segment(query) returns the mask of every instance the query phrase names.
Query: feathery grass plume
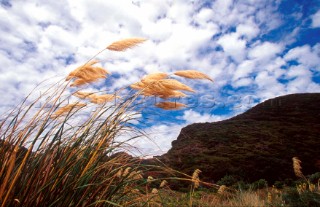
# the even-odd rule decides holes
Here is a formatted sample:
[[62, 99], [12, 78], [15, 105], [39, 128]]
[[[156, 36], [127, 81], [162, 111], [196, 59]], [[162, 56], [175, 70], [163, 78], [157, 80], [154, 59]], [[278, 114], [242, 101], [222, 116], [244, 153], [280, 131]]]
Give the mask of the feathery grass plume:
[[69, 113], [72, 110], [81, 108], [87, 105], [84, 103], [72, 103], [60, 108], [56, 111], [54, 113], [51, 117], [52, 118], [56, 118], [64, 115], [65, 114]]
[[88, 67], [93, 67], [91, 66], [99, 62], [98, 60], [92, 60], [87, 63], [83, 65], [78, 67], [69, 73], [69, 74], [66, 79], [66, 81], [70, 80], [72, 78], [76, 77], [77, 74], [82, 70], [83, 70]]
[[105, 75], [97, 74], [90, 74], [92, 75], [85, 77], [87, 78], [78, 78], [69, 86], [74, 87], [75, 87], [83, 85], [92, 83], [98, 81], [99, 79], [103, 79], [107, 77]]
[[141, 82], [144, 83], [146, 82], [147, 83], [151, 81], [154, 81], [164, 79], [168, 77], [168, 74], [160, 72], [156, 72], [158, 73], [152, 73], [147, 75], [142, 78]]
[[192, 179], [193, 184], [194, 182], [194, 187], [195, 189], [199, 187], [200, 183], [199, 175], [202, 171], [198, 169], [197, 169], [193, 172]]
[[94, 94], [90, 96], [90, 102], [97, 104], [101, 104], [112, 101], [116, 98], [120, 98], [120, 97], [113, 94], [109, 94], [99, 95]]
[[293, 164], [293, 166], [294, 172], [296, 176], [301, 178], [305, 178], [301, 170], [302, 169], [301, 165], [301, 161], [297, 158], [299, 157], [294, 157], [292, 158]]
[[89, 80], [94, 78], [98, 79], [99, 78], [106, 78], [108, 73], [104, 68], [98, 67], [93, 67], [89, 66], [91, 67], [86, 67], [80, 70], [75, 76], [77, 78], [85, 79], [89, 79]]
[[213, 81], [210, 77], [203, 73], [196, 70], [180, 70], [182, 71], [178, 71], [174, 73], [175, 75], [191, 79], [207, 79], [213, 82]]
[[125, 39], [118, 41], [114, 42], [108, 46], [107, 47], [108, 50], [117, 51], [125, 51], [125, 50], [136, 46], [141, 43], [142, 43], [147, 40], [143, 38], [127, 38], [129, 39]]
[[179, 98], [186, 97], [187, 95], [180, 91], [174, 90], [169, 90], [164, 94], [158, 96], [163, 99], [174, 98]]
[[145, 88], [147, 86], [143, 83], [141, 82], [137, 82], [135, 83], [130, 85], [131, 88], [135, 90], [141, 90]]
[[148, 86], [150, 87], [143, 89], [142, 94], [140, 95], [147, 96], [157, 96], [164, 99], [173, 98], [175, 98], [186, 97], [187, 95], [179, 91], [175, 90], [167, 89], [156, 87], [157, 86], [152, 87]]
[[77, 92], [73, 94], [75, 96], [81, 99], [91, 98], [89, 97], [91, 96], [94, 94], [91, 92], [87, 92], [77, 91]]
[[162, 80], [156, 81], [155, 84], [157, 84], [159, 88], [163, 88], [165, 90], [169, 90], [167, 89], [174, 90], [182, 90], [186, 91], [195, 92], [192, 88], [174, 79], [164, 79]]
[[160, 103], [156, 103], [155, 106], [166, 110], [177, 110], [183, 108], [181, 107], [186, 107], [186, 105], [178, 102], [158, 102]]
[[98, 74], [91, 74], [91, 76], [87, 76], [86, 78], [78, 78], [69, 86], [74, 87], [79, 86], [92, 83], [97, 81], [97, 80], [106, 78], [106, 76]]
[[103, 79], [107, 77], [108, 71], [103, 68], [92, 66], [97, 63], [99, 62], [97, 60], [93, 60], [84, 65], [77, 68], [74, 71], [70, 72], [66, 79], [67, 81], [71, 79], [72, 78], [76, 78], [76, 79], [71, 85], [71, 87], [76, 86], [78, 86], [94, 82], [100, 79]]

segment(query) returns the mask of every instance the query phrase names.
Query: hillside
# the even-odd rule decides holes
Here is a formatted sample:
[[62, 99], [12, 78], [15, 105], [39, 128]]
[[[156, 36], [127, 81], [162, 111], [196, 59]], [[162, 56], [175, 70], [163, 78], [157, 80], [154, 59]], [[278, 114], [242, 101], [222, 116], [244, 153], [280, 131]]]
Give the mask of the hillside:
[[292, 157], [297, 156], [301, 159], [304, 174], [310, 174], [320, 170], [320, 93], [311, 93], [309, 94], [296, 94], [283, 96], [268, 100], [255, 106], [246, 112], [231, 119], [213, 123], [196, 123], [188, 126], [182, 129], [177, 139], [172, 142], [172, 148], [165, 154], [159, 157], [161, 160], [176, 169], [191, 174], [194, 170], [198, 168], [202, 170], [201, 178], [207, 181], [215, 182], [225, 175], [234, 175], [247, 181], [254, 181], [258, 179], [263, 178], [270, 182], [278, 180], [283, 180], [287, 178], [294, 178], [294, 174], [292, 168]]

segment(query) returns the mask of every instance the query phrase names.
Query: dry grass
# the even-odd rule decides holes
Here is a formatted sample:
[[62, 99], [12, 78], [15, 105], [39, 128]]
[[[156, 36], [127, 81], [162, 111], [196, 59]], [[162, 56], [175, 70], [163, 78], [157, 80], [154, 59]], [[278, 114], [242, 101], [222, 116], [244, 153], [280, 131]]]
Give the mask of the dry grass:
[[97, 104], [105, 104], [103, 103], [114, 101], [117, 97], [118, 99], [121, 97], [114, 95], [116, 94], [110, 94], [98, 95], [94, 94], [90, 96], [90, 102]]
[[194, 70], [182, 70], [180, 71], [174, 72], [175, 75], [187, 78], [194, 79], [207, 79], [211, 81], [213, 81], [209, 76], [201, 72]]
[[130, 48], [137, 46], [137, 45], [142, 43], [147, 40], [143, 38], [130, 38], [126, 39], [114, 42], [108, 46], [107, 47], [108, 50], [119, 51], [124, 51]]
[[305, 178], [305, 177], [302, 172], [301, 169], [302, 169], [301, 165], [301, 161], [296, 157], [294, 157], [292, 158], [293, 164], [293, 166], [294, 172], [296, 176], [301, 178]]
[[[143, 135], [128, 123], [135, 117], [136, 105], [135, 101], [141, 95], [147, 96], [149, 94], [164, 98], [181, 97], [186, 95], [179, 90], [193, 91], [190, 87], [174, 79], [166, 79], [168, 74], [160, 73], [147, 75], [142, 81], [132, 87], [138, 89], [138, 93], [122, 97], [112, 105], [104, 104], [120, 97], [113, 94], [96, 95], [98, 92], [86, 92], [78, 91], [69, 95], [69, 87], [76, 87], [94, 83], [107, 77], [108, 72], [103, 68], [94, 66], [99, 60], [93, 60], [100, 52], [93, 58], [70, 73], [63, 82], [59, 82], [42, 92], [40, 96], [30, 101], [29, 97], [3, 119], [0, 124], [0, 163], [2, 167], [0, 171], [0, 206], [120, 206], [140, 206], [152, 204], [159, 205], [158, 201], [153, 200], [159, 193], [151, 189], [141, 190], [147, 185], [137, 162], [121, 154], [117, 154], [127, 142], [118, 142], [116, 138], [121, 134], [136, 134], [128, 140], [136, 139]], [[131, 48], [145, 41], [141, 37], [114, 42], [105, 49], [121, 51]], [[173, 102], [160, 102], [156, 106], [169, 110], [183, 108], [184, 104]], [[73, 96], [78, 97], [83, 102], [68, 103]], [[41, 102], [41, 108], [35, 107]], [[192, 181], [190, 176], [186, 180]]]
[[181, 108], [186, 106], [186, 105], [181, 103], [175, 102], [159, 102], [155, 104], [157, 107], [167, 110], [174, 110], [181, 109]]

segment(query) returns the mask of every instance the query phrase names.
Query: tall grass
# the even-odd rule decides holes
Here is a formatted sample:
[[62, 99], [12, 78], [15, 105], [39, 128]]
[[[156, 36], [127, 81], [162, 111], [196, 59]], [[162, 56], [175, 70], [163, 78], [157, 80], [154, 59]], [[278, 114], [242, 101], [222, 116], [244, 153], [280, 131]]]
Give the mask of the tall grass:
[[[147, 189], [143, 191], [141, 187], [147, 185], [139, 170], [139, 162], [120, 152], [129, 140], [138, 138], [143, 135], [130, 124], [138, 112], [136, 99], [140, 96], [155, 96], [165, 99], [185, 96], [180, 90], [193, 91], [190, 87], [185, 85], [174, 79], [167, 79], [167, 74], [147, 76], [138, 83], [130, 87], [138, 92], [118, 97], [119, 91], [112, 94], [100, 94], [96, 92], [89, 93], [81, 91], [76, 87], [90, 84], [107, 77], [108, 73], [105, 69], [93, 65], [99, 62], [93, 59], [105, 49], [104, 49], [83, 65], [77, 68], [68, 75], [66, 79], [55, 83], [39, 96], [32, 99], [33, 93], [25, 98], [23, 102], [4, 117], [0, 124], [0, 163], [1, 167], [0, 176], [0, 207], [9, 206], [135, 206], [150, 203], [150, 195], [156, 194], [156, 190]], [[139, 38], [133, 38], [113, 43], [105, 48], [114, 51], [124, 51], [146, 40]], [[177, 109], [186, 106], [175, 102], [160, 102], [155, 105], [165, 109]], [[188, 71], [184, 71], [179, 75], [191, 78], [209, 78], [198, 71], [194, 77]], [[121, 134], [134, 134], [128, 140], [120, 142], [116, 138]], [[70, 93], [70, 87], [75, 87], [77, 92]], [[76, 100], [70, 104], [70, 100]]]

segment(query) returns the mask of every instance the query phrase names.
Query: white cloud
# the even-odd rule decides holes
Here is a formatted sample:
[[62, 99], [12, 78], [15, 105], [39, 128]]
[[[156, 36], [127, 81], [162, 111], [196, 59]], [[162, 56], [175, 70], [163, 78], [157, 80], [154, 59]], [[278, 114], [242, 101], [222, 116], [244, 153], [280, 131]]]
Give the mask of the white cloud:
[[314, 28], [320, 27], [320, 10], [318, 10], [315, 14], [311, 16], [312, 24], [310, 25]]
[[246, 41], [242, 39], [240, 39], [238, 34], [236, 33], [230, 33], [232, 34], [227, 34], [221, 37], [218, 41], [218, 42], [223, 48], [226, 53], [227, 54], [231, 56], [232, 58], [238, 62], [240, 62], [245, 58], [246, 54]]
[[246, 60], [242, 62], [242, 63], [238, 65], [237, 69], [234, 74], [233, 79], [234, 81], [240, 78], [246, 77], [250, 75], [250, 73], [254, 71], [255, 66], [255, 62], [251, 60]]
[[320, 45], [319, 43], [317, 44], [311, 48], [309, 45], [305, 45], [300, 47], [296, 47], [290, 50], [284, 57], [285, 60], [288, 61], [292, 60], [296, 60], [300, 63], [306, 66], [310, 69], [317, 68], [315, 69], [320, 70], [319, 66], [320, 64]]
[[253, 79], [251, 78], [242, 78], [232, 83], [233, 86], [236, 87], [241, 87], [248, 86], [253, 84]]
[[181, 118], [181, 119], [185, 120], [187, 124], [191, 124], [194, 123], [194, 120], [197, 120], [197, 123], [212, 122], [220, 121], [226, 118], [224, 117], [226, 116], [218, 116], [204, 113], [204, 114], [199, 113], [193, 110], [186, 110]]
[[249, 22], [251, 23], [242, 24], [238, 25], [236, 29], [236, 32], [240, 35], [242, 35], [246, 37], [250, 40], [253, 38], [255, 38], [259, 33], [259, 29], [255, 23], [253, 22]]
[[253, 47], [249, 52], [248, 56], [252, 59], [256, 59], [260, 61], [266, 61], [274, 57], [281, 52], [282, 52], [283, 49], [281, 45], [269, 42], [264, 42], [261, 44], [259, 44]]

